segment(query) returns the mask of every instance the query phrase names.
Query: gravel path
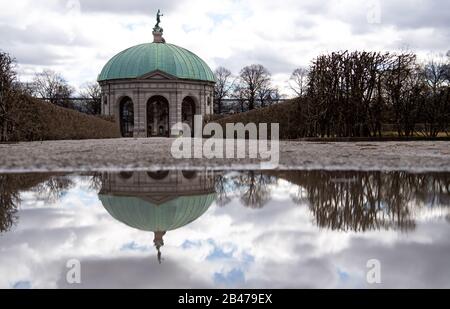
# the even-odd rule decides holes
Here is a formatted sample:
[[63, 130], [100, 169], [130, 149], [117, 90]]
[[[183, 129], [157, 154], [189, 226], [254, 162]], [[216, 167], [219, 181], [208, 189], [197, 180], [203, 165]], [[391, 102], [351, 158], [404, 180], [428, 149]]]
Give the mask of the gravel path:
[[[173, 139], [157, 138], [153, 139], [123, 139], [101, 140], [67, 141], [55, 141], [9, 144], [0, 144], [0, 172], [59, 171], [78, 171], [95, 170], [99, 171], [118, 170], [173, 169], [177, 168], [190, 169], [202, 169], [206, 167], [216, 169], [255, 169], [268, 168], [258, 160], [246, 159], [184, 159], [180, 160], [173, 158], [170, 151]], [[279, 169], [289, 169], [310, 170], [314, 169], [335, 170], [386, 170], [425, 172], [436, 171], [443, 171], [450, 172], [450, 142], [441, 141], [435, 142], [368, 142], [346, 143], [294, 142], [280, 142], [280, 160]]]

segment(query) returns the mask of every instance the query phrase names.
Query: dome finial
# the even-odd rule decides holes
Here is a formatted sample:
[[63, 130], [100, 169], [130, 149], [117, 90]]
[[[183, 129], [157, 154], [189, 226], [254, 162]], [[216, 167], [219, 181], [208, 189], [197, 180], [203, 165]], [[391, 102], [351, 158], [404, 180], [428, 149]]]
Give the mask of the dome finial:
[[167, 232], [154, 232], [155, 235], [154, 240], [154, 244], [157, 250], [157, 256], [159, 264], [161, 264], [163, 259], [162, 258], [162, 254], [160, 250], [164, 245], [164, 241], [163, 238], [166, 233]]
[[165, 15], [161, 14], [161, 10], [159, 8], [156, 17], [157, 22], [154, 28], [153, 29], [154, 43], [165, 43], [165, 41], [163, 37], [162, 38], [163, 33], [163, 29], [164, 28], [160, 27], [161, 19], [161, 17]]

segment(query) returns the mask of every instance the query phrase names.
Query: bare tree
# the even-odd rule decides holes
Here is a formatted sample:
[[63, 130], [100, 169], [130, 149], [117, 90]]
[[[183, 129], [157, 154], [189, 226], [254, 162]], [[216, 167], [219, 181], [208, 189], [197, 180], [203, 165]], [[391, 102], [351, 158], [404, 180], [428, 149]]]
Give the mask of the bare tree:
[[286, 172], [281, 177], [303, 189], [302, 197], [298, 202], [308, 205], [315, 219], [316, 224], [320, 227], [335, 230], [360, 232], [374, 230], [394, 230], [405, 231], [414, 230], [416, 225], [411, 207], [411, 201], [415, 201], [416, 208], [426, 204], [429, 208], [429, 197], [434, 195], [434, 190], [441, 192], [448, 183], [448, 176], [419, 176], [401, 172], [386, 173], [378, 172], [335, 172], [310, 171], [306, 172]]
[[448, 130], [450, 115], [450, 81], [448, 76], [449, 66], [444, 57], [440, 56], [429, 60], [429, 62], [424, 65], [420, 74], [424, 78], [427, 88], [424, 97], [424, 104], [422, 104], [421, 117], [425, 127], [424, 132], [426, 136], [435, 137], [441, 132]]
[[39, 194], [40, 198], [44, 200], [49, 203], [57, 202], [61, 197], [63, 197], [65, 193], [75, 185], [73, 181], [69, 178], [65, 176], [61, 176], [53, 176], [49, 179], [39, 184], [33, 188], [33, 191]]
[[244, 93], [248, 96], [246, 97], [249, 106], [249, 110], [253, 110], [256, 106], [255, 102], [259, 91], [268, 83], [270, 83], [271, 75], [269, 71], [263, 66], [258, 64], [254, 64], [243, 68], [240, 73], [239, 83], [242, 89], [243, 88], [247, 90]]
[[11, 128], [12, 124], [11, 113], [11, 109], [13, 108], [14, 92], [14, 83], [16, 79], [16, 73], [14, 69], [15, 65], [15, 61], [10, 55], [6, 53], [0, 52], [0, 141], [4, 141], [7, 140], [8, 132]]
[[219, 174], [215, 179], [215, 188], [217, 196], [217, 198], [216, 202], [218, 206], [223, 207], [230, 203], [232, 199], [231, 194], [232, 196], [232, 190], [230, 190], [230, 187], [231, 179], [226, 176], [227, 175]]
[[220, 67], [215, 70], [216, 83], [215, 88], [215, 100], [216, 110], [218, 114], [222, 113], [223, 104], [223, 100], [230, 96], [234, 83], [232, 73], [227, 69], [223, 67]]
[[62, 75], [56, 72], [49, 70], [45, 70], [42, 72], [36, 74], [33, 81], [34, 85], [34, 91], [33, 95], [42, 99], [47, 100], [51, 103], [59, 106], [69, 108], [73, 107], [72, 101], [68, 100], [72, 95], [74, 93], [74, 89], [69, 85]]
[[445, 64], [444, 66], [445, 68], [445, 78], [448, 86], [449, 84], [450, 86], [450, 49], [446, 54], [446, 59], [444, 60]]
[[434, 58], [424, 65], [424, 76], [426, 81], [428, 85], [432, 90], [434, 92], [438, 91], [438, 89], [442, 87], [446, 81], [447, 77], [447, 65], [445, 61], [442, 57]]
[[6, 175], [0, 175], [0, 234], [9, 231], [18, 219], [17, 213], [18, 211], [18, 205], [20, 201], [20, 195], [12, 183], [11, 178], [16, 176]]
[[98, 83], [96, 82], [88, 82], [90, 83], [85, 83], [82, 87], [80, 91], [80, 95], [83, 99], [87, 99], [83, 102], [84, 106], [84, 109], [86, 113], [94, 115], [98, 115], [101, 114], [101, 89]]
[[302, 97], [305, 95], [308, 85], [308, 78], [309, 70], [305, 68], [301, 67], [296, 69], [295, 69], [290, 78], [289, 82], [289, 86], [291, 90], [293, 90], [298, 97]]
[[92, 176], [91, 177], [89, 181], [89, 189], [99, 193], [102, 187], [102, 176], [103, 176], [101, 172], [95, 172], [93, 173], [88, 173]]
[[306, 94], [308, 105], [299, 107], [304, 110], [303, 114], [308, 117], [307, 122], [313, 135], [328, 136], [349, 136], [353, 137], [372, 136], [381, 132], [382, 111], [384, 105], [382, 76], [384, 75], [382, 68], [386, 66], [390, 58], [389, 54], [370, 52], [353, 52], [343, 51], [320, 56], [312, 63], [308, 79], [308, 90]]
[[271, 85], [272, 84], [268, 82], [264, 84], [263, 84], [261, 88], [258, 92], [258, 98], [260, 105], [260, 107], [264, 108], [264, 107], [272, 105], [274, 103], [278, 103], [281, 98], [279, 91], [275, 86]]
[[419, 78], [420, 69], [417, 64], [416, 55], [412, 53], [404, 53], [392, 57], [387, 65], [387, 69], [385, 81], [385, 88], [387, 96], [387, 100], [394, 113], [394, 120], [399, 136], [411, 136], [414, 132], [418, 117], [420, 113], [420, 105], [422, 102], [423, 93], [424, 89], [423, 84], [423, 79]]
[[245, 112], [246, 110], [246, 106], [248, 102], [248, 97], [249, 97], [248, 93], [248, 89], [244, 88], [241, 84], [236, 84], [233, 88], [232, 97], [238, 102], [240, 110], [240, 112]]
[[233, 180], [240, 192], [240, 199], [245, 207], [256, 208], [262, 208], [270, 201], [271, 197], [271, 190], [270, 186], [276, 182], [276, 178], [265, 174], [261, 172], [250, 171], [248, 172], [244, 172], [237, 176]]
[[430, 137], [435, 137], [441, 132], [447, 132], [450, 116], [450, 88], [446, 75], [448, 65], [442, 58], [438, 61], [432, 60], [424, 66], [419, 66], [415, 54], [410, 52], [396, 54], [358, 51], [354, 52], [343, 51], [320, 56], [314, 60], [310, 68], [308, 79], [308, 88], [304, 100], [299, 100], [299, 123], [305, 124], [307, 136], [369, 137], [382, 136], [382, 123], [393, 124], [399, 136], [411, 136], [420, 130], [424, 134]]

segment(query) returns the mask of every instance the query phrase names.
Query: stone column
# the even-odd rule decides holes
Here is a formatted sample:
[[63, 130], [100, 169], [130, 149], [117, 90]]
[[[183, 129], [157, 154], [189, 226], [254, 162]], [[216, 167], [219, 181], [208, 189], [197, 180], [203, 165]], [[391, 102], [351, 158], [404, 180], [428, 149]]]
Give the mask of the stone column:
[[115, 93], [113, 93], [110, 97], [111, 99], [109, 105], [109, 114], [110, 116], [114, 116], [114, 118], [119, 126], [120, 128], [120, 105], [119, 98], [120, 96]]
[[[158, 118], [157, 120], [158, 115], [157, 104], [152, 104], [154, 105], [149, 108], [153, 108], [153, 121], [152, 136], [158, 135], [159, 134], [158, 129], [159, 131], [158, 124]], [[152, 119], [147, 120], [150, 121], [152, 121]]]
[[201, 89], [199, 92], [199, 99], [201, 106], [201, 113], [203, 116], [207, 115], [207, 103], [206, 94], [206, 90], [204, 85], [200, 85]]
[[170, 95], [170, 109], [169, 114], [170, 112], [169, 123], [169, 129], [171, 137], [176, 137], [179, 135], [177, 134], [172, 134], [171, 130], [173, 126], [178, 123], [181, 123], [182, 103], [183, 97], [179, 91], [175, 91], [177, 92], [172, 92]]
[[139, 84], [136, 84], [136, 88], [133, 92], [133, 100], [135, 108], [135, 120], [134, 137], [142, 138], [146, 137], [146, 109], [145, 94], [140, 88]]

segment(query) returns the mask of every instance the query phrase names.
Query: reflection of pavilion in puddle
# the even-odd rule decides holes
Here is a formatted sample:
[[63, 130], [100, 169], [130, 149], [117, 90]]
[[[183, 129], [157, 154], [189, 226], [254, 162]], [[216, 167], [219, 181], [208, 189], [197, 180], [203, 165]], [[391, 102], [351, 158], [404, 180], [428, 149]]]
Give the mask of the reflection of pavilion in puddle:
[[102, 174], [102, 186], [99, 197], [103, 205], [112, 217], [130, 227], [144, 231], [154, 232], [154, 244], [158, 252], [158, 259], [161, 264], [161, 254], [160, 249], [164, 244], [163, 238], [168, 231], [176, 230], [191, 223], [203, 215], [208, 209], [216, 198], [214, 172], [207, 172], [167, 171], [163, 172], [140, 172], [115, 174], [111, 173]]

